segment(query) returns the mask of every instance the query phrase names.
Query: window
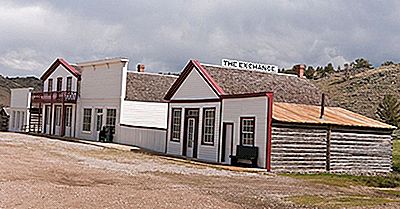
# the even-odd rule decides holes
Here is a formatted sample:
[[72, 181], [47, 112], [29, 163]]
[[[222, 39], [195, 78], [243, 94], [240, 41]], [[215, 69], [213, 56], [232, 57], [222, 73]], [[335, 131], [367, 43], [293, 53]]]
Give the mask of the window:
[[60, 78], [57, 78], [57, 87], [56, 85], [57, 91], [62, 91], [62, 77], [58, 77]]
[[215, 108], [204, 108], [203, 111], [203, 123], [202, 128], [203, 132], [202, 137], [202, 144], [207, 145], [213, 145], [214, 143], [215, 124]]
[[92, 131], [91, 130], [91, 121], [92, 113], [92, 109], [86, 108], [84, 109], [83, 118], [83, 126], [82, 130], [88, 132]]
[[103, 119], [103, 109], [96, 109], [96, 131], [100, 131], [102, 127]]
[[72, 77], [67, 77], [66, 90], [67, 92], [71, 92], [72, 88]]
[[241, 130], [240, 134], [241, 140], [241, 145], [254, 146], [254, 142], [255, 124], [255, 118], [253, 117], [245, 117], [241, 118], [240, 117], [240, 122]]
[[116, 116], [116, 109], [107, 109], [106, 124], [106, 126], [110, 127], [112, 131], [112, 133], [115, 133]]
[[182, 109], [178, 108], [172, 108], [172, 120], [171, 122], [172, 126], [171, 137], [171, 141], [180, 141], [181, 133], [181, 121]]
[[48, 79], [48, 92], [52, 92], [53, 90], [53, 79]]

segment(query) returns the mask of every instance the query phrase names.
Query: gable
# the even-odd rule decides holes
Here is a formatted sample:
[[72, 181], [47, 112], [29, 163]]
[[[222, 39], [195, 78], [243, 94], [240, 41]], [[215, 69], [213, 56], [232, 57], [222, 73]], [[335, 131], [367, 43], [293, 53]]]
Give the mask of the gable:
[[215, 99], [219, 98], [219, 97], [196, 68], [197, 67], [192, 67], [191, 71], [185, 79], [172, 97], [171, 100], [184, 100], [205, 99]]
[[46, 80], [49, 76], [53, 74], [54, 70], [55, 71], [61, 66], [73, 76], [79, 79], [80, 79], [80, 72], [68, 63], [68, 62], [61, 58], [57, 58], [51, 65], [42, 75], [40, 78], [42, 81]]

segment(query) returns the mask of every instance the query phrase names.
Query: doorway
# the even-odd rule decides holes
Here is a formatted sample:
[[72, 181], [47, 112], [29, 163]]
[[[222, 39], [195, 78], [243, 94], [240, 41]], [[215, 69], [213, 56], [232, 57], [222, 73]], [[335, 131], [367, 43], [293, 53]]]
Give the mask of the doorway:
[[103, 109], [99, 108], [97, 108], [95, 109], [96, 117], [95, 125], [96, 129], [96, 136], [95, 136], [98, 142], [100, 140], [99, 135], [100, 132], [103, 127]]
[[64, 135], [68, 137], [72, 137], [72, 106], [66, 106], [65, 109], [65, 123], [64, 121], [65, 127], [65, 133]]
[[45, 116], [44, 129], [44, 133], [46, 134], [50, 134], [51, 126], [51, 107], [50, 105], [46, 105], [45, 108]]
[[233, 138], [234, 124], [232, 123], [224, 122], [223, 125], [223, 129], [221, 146], [221, 162], [225, 162], [230, 163], [229, 161], [230, 161], [229, 155], [232, 155], [233, 151]]
[[62, 107], [61, 105], [57, 105], [55, 106], [54, 119], [54, 135], [61, 136], [61, 119], [62, 121], [61, 117]]
[[198, 148], [198, 141], [199, 113], [199, 109], [197, 108], [193, 108], [189, 109], [185, 109], [185, 113], [184, 132], [183, 144], [182, 155], [185, 156], [195, 158], [197, 158]]

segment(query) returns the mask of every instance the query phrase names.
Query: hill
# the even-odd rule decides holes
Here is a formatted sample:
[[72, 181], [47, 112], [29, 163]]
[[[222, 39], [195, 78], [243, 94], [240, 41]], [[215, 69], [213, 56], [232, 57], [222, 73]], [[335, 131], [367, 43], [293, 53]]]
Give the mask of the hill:
[[10, 103], [10, 96], [11, 92], [10, 89], [15, 88], [20, 88], [33, 87], [35, 92], [36, 91], [41, 91], [42, 87], [42, 83], [41, 82], [38, 78], [34, 77], [11, 77], [13, 78], [4, 77], [0, 75], [0, 106], [8, 106]]
[[373, 69], [367, 69], [360, 71], [355, 71], [349, 76], [342, 72], [332, 74], [328, 77], [313, 81], [319, 88], [329, 96], [331, 105], [338, 106], [345, 108], [358, 113], [375, 119], [379, 119], [376, 115], [376, 111], [379, 104], [382, 100], [385, 94], [392, 94], [400, 99], [400, 64], [392, 64], [394, 65], [385, 66]]

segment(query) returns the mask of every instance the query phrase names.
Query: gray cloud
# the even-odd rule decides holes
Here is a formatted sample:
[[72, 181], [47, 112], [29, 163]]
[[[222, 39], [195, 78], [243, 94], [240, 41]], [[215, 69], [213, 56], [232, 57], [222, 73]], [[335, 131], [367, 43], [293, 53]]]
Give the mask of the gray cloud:
[[400, 3], [396, 1], [272, 1], [259, 0], [239, 1], [187, 1], [183, 0], [169, 1], [148, 0], [143, 2], [127, 0], [115, 1], [100, 0], [92, 1], [38, 1], [19, 0], [3, 2], [0, 7], [0, 59], [0, 73], [8, 75], [24, 75], [28, 74], [39, 75], [57, 57], [61, 56], [72, 62], [108, 57], [125, 56], [131, 59], [131, 69], [137, 62], [145, 63], [149, 71], [179, 71], [191, 57], [203, 62], [218, 64], [222, 58], [230, 58], [276, 64], [282, 67], [289, 67], [297, 63], [304, 63], [312, 65], [324, 65], [330, 62], [339, 65], [359, 57], [365, 57], [377, 65], [388, 59], [399, 62], [400, 48], [395, 46], [400, 40]]

